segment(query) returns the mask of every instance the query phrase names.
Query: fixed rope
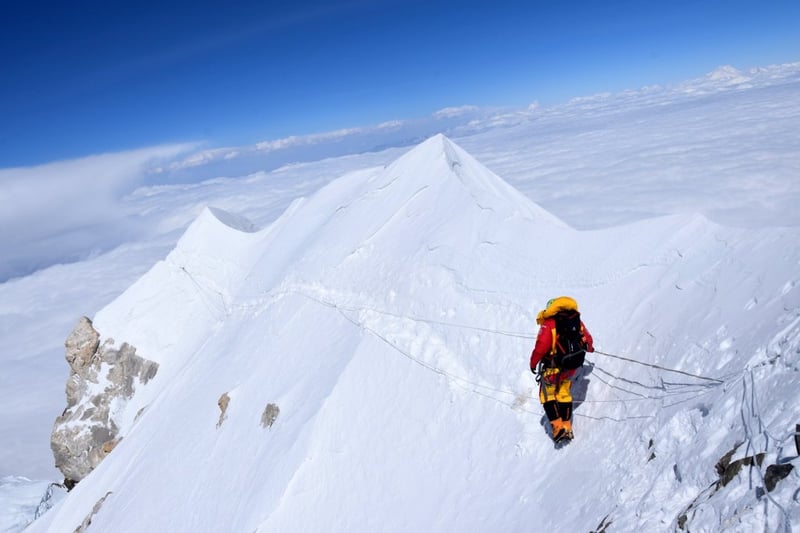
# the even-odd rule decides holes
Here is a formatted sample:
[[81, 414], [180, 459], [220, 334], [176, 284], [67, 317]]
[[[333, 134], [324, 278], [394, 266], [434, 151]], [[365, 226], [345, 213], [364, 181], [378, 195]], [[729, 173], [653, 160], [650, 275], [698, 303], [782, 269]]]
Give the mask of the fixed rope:
[[468, 379], [458, 376], [436, 367], [414, 356], [401, 348], [382, 334], [367, 325], [348, 315], [346, 311], [353, 312], [356, 310], [340, 306], [332, 302], [329, 302], [301, 292], [297, 292], [302, 296], [319, 304], [336, 310], [343, 317], [355, 326], [370, 333], [411, 361], [435, 373], [443, 376], [454, 381], [493, 392], [504, 394], [516, 397], [517, 393], [474, 382]]
[[[315, 297], [298, 290], [293, 290], [298, 294], [323, 305], [337, 310], [349, 321], [355, 325], [371, 333], [400, 352], [406, 357], [425, 368], [455, 381], [496, 393], [517, 396], [517, 393], [473, 382], [462, 377], [449, 374], [442, 370], [424, 362], [402, 350], [379, 333], [349, 316], [345, 312], [369, 311], [378, 314], [424, 323], [484, 332], [507, 337], [535, 340], [537, 336], [516, 332], [499, 330], [477, 326], [400, 314], [373, 308], [350, 306], [344, 306]], [[595, 350], [593, 353], [668, 372], [679, 374], [713, 383], [715, 385], [725, 384], [724, 380], [712, 378], [654, 364], [643, 362], [616, 354]], [[179, 267], [191, 280], [197, 287], [202, 296], [202, 286], [195, 277], [183, 267]], [[664, 397], [636, 394], [640, 400], [648, 399], [653, 400]], [[224, 303], [224, 295], [213, 289], [209, 289], [219, 294]], [[596, 403], [590, 400], [583, 403]], [[204, 297], [204, 304], [209, 307]], [[606, 400], [610, 401], [626, 401], [624, 400]], [[609, 375], [616, 379], [620, 378]]]
[[[395, 317], [423, 323], [440, 325], [490, 333], [512, 338], [519, 338], [531, 340], [535, 340], [536, 336], [522, 333], [492, 329], [488, 328], [433, 319], [404, 315], [372, 308], [348, 306], [347, 307], [329, 302], [317, 300], [321, 303], [351, 312], [368, 311], [387, 316]], [[619, 355], [596, 350], [593, 353], [610, 357], [668, 372], [679, 374], [719, 384], [724, 384], [725, 380], [716, 379], [662, 366], [639, 361]]]
[[[535, 414], [543, 414], [540, 412], [527, 409], [517, 401], [521, 393], [479, 383], [446, 371], [422, 360], [405, 350], [379, 332], [348, 314], [349, 312], [368, 311], [389, 315], [400, 318], [408, 318], [392, 313], [382, 313], [374, 309], [360, 308], [345, 306], [310, 295], [300, 291], [295, 291], [295, 293], [323, 306], [336, 310], [340, 315], [355, 326], [371, 334], [389, 346], [401, 355], [418, 365], [445, 378], [468, 391], [514, 409]], [[574, 416], [597, 420], [610, 420], [616, 422], [622, 422], [632, 419], [643, 419], [652, 418], [652, 415], [626, 417], [622, 419], [606, 416], [595, 416], [575, 412]], [[588, 400], [584, 399], [579, 402], [588, 404], [601, 403], [626, 402], [632, 399], [596, 400]], [[514, 403], [508, 402], [488, 394], [488, 392], [512, 396], [516, 399]], [[642, 396], [635, 400], [662, 400], [670, 395], [666, 394], [658, 396]], [[422, 319], [412, 319], [410, 320], [425, 321]]]
[[593, 353], [629, 362], [668, 372], [680, 374], [698, 379], [714, 382], [718, 384], [724, 384], [724, 381], [716, 378], [711, 378], [679, 370], [639, 361], [626, 357], [597, 350], [596, 349]]

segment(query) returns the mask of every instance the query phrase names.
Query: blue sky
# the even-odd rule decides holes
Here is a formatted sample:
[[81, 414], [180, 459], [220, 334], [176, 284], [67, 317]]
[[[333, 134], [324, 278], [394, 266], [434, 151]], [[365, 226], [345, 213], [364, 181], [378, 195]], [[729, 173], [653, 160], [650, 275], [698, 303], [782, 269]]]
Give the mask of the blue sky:
[[58, 160], [169, 143], [203, 142], [211, 146], [228, 146], [428, 115], [448, 105], [523, 106], [536, 100], [546, 105], [581, 95], [675, 82], [705, 73], [724, 63], [741, 68], [800, 60], [800, 2], [739, 1], [601, 2], [355, 0], [342, 2], [241, 1], [229, 2], [194, 1], [190, 2], [3, 2], [0, 22], [0, 168], [30, 166]]

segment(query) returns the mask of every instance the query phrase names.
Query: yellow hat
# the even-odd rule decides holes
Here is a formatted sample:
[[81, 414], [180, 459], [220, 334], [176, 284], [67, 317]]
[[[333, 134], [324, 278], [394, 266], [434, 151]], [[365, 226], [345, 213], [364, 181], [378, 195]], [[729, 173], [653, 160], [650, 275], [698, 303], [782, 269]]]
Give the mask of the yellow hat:
[[541, 324], [540, 319], [549, 318], [556, 315], [559, 311], [578, 311], [578, 304], [573, 298], [566, 296], [559, 296], [559, 297], [551, 299], [547, 302], [546, 308], [537, 315], [537, 323]]

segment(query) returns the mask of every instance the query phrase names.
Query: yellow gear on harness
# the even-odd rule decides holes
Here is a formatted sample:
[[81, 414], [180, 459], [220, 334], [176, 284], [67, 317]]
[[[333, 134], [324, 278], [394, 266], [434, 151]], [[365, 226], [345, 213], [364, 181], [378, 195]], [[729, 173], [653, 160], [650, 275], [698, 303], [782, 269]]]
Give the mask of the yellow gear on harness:
[[544, 370], [540, 384], [539, 395], [540, 402], [543, 404], [549, 401], [554, 401], [564, 403], [573, 402], [571, 391], [572, 381], [561, 377], [559, 369], [551, 368]]

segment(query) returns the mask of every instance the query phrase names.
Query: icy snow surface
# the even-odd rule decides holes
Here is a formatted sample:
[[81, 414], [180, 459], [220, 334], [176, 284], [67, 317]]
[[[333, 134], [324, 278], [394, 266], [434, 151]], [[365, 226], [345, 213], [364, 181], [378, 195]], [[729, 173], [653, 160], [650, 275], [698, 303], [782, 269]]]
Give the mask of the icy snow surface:
[[[718, 189], [738, 192], [743, 179], [757, 180], [746, 189], [769, 196], [756, 185], [760, 176], [772, 175], [791, 199], [798, 189], [788, 176], [797, 170], [798, 72], [792, 78], [740, 88], [735, 76], [714, 76], [666, 98], [648, 92], [584, 101], [542, 117], [453, 141], [438, 135], [413, 148], [291, 167], [278, 172], [193, 186], [144, 190], [130, 201], [159, 221], [151, 243], [131, 244], [85, 263], [54, 268], [0, 286], [3, 305], [50, 317], [67, 332], [81, 312], [92, 315], [102, 336], [134, 344], [141, 356], [160, 363], [159, 375], [130, 401], [120, 419], [124, 439], [102, 465], [29, 529], [33, 531], [72, 531], [91, 514], [97, 531], [470, 531], [590, 530], [611, 522], [611, 530], [672, 531], [684, 520], [691, 531], [786, 529], [799, 524], [797, 468], [769, 494], [762, 489], [768, 464], [798, 464], [792, 434], [800, 416], [797, 394], [800, 351], [800, 241], [796, 225], [767, 227], [769, 208], [745, 210], [739, 228], [719, 224], [738, 200], [702, 197], [716, 188], [692, 169], [729, 164]], [[536, 313], [548, 298], [562, 294], [576, 297], [599, 350], [721, 381], [708, 381], [594, 354], [576, 385], [576, 441], [556, 450], [546, 435], [528, 364]], [[50, 377], [59, 394], [17, 415], [17, 429], [41, 420], [44, 438], [63, 401], [66, 363], [62, 375]], [[733, 461], [764, 452], [762, 466], [747, 466], [718, 491], [715, 464], [731, 450]], [[742, 123], [728, 132], [720, 122], [732, 97], [749, 110], [748, 121], [767, 134], [753, 138]], [[703, 124], [703, 112], [708, 124], [688, 135], [653, 129], [637, 121], [643, 116], [659, 125]], [[565, 190], [565, 222], [531, 201], [540, 191], [551, 208], [560, 204], [556, 191]], [[720, 157], [731, 138], [761, 155], [746, 168], [739, 149]], [[53, 286], [67, 294], [48, 306], [40, 300]], [[80, 298], [80, 283], [89, 295], [84, 311], [67, 306]], [[272, 425], [261, 423], [269, 403], [280, 409]], [[20, 358], [18, 375], [32, 387], [26, 358]], [[231, 398], [222, 423], [217, 402], [224, 392]], [[636, 221], [635, 204], [644, 213], [671, 215]], [[21, 455], [33, 432], [8, 452]], [[709, 135], [701, 154], [689, 142]], [[702, 205], [705, 216], [675, 206]], [[21, 348], [35, 347], [38, 339], [15, 340]], [[673, 161], [670, 147], [686, 146]], [[536, 138], [537, 119], [548, 124]], [[491, 171], [521, 187], [525, 196]], [[620, 211], [608, 200], [619, 193]]]
[[23, 529], [64, 497], [66, 490], [60, 487], [53, 486], [47, 481], [34, 481], [23, 477], [7, 476], [0, 479], [0, 533], [12, 533]]

